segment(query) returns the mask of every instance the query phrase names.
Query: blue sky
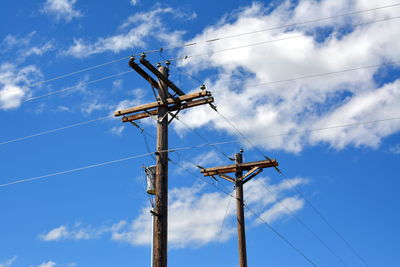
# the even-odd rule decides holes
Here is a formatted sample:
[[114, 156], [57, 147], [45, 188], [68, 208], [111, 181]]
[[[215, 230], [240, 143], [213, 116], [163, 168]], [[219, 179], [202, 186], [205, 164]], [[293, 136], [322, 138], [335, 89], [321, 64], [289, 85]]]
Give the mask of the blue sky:
[[[398, 246], [400, 218], [397, 211], [399, 202], [400, 110], [400, 46], [399, 25], [400, 5], [392, 1], [363, 0], [313, 1], [167, 1], [124, 0], [116, 2], [72, 0], [6, 1], [1, 2], [0, 56], [0, 116], [2, 124], [0, 134], [0, 267], [109, 266], [150, 266], [151, 215], [149, 199], [145, 191], [142, 167], [154, 164], [154, 160], [148, 153], [155, 150], [155, 121], [149, 118], [139, 122], [145, 133], [110, 116], [115, 110], [155, 101], [150, 86], [128, 67], [128, 56], [163, 47], [163, 52], [148, 53], [147, 58], [154, 64], [165, 59], [173, 59], [169, 77], [186, 93], [198, 91], [203, 82], [212, 93], [219, 111], [227, 120], [207, 106], [196, 107], [179, 114], [179, 119], [170, 124], [169, 148], [189, 148], [170, 153], [169, 182], [169, 266], [238, 266], [234, 199], [224, 193], [234, 189], [225, 180], [203, 179], [194, 164], [210, 167], [232, 163], [223, 154], [232, 155], [243, 148], [245, 161], [262, 160], [264, 155], [278, 159], [283, 176], [272, 169], [266, 170], [244, 186], [247, 206], [292, 244], [287, 243], [246, 209], [248, 260], [250, 266], [377, 266], [399, 266]], [[197, 134], [218, 145], [192, 148], [205, 143]], [[229, 122], [241, 131], [240, 135]]]

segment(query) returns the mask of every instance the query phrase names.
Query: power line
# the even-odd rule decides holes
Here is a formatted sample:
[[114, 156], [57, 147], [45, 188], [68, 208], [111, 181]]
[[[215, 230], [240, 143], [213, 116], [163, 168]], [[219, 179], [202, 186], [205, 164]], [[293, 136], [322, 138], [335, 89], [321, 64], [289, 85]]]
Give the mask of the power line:
[[[151, 152], [144, 154], [130, 157], [123, 159], [116, 160], [102, 163], [96, 164], [74, 169], [45, 175], [31, 178], [28, 178], [8, 183], [4, 184], [0, 184], [0, 188], [9, 185], [36, 180], [61, 174], [68, 173], [95, 167], [100, 166], [106, 165], [118, 162], [125, 160], [148, 156], [156, 152]], [[205, 143], [198, 145], [193, 146], [179, 147], [161, 151], [159, 151], [160, 153], [165, 152], [174, 152], [188, 150], [197, 149], [217, 145], [222, 145], [242, 142], [241, 139], [226, 141], [211, 143], [209, 144]], [[356, 123], [346, 124], [314, 129], [302, 131], [300, 131], [304, 133], [344, 127], [354, 126], [375, 123], [396, 120], [400, 120], [400, 117], [396, 117], [394, 118], [390, 118], [378, 120], [368, 121]], [[262, 138], [256, 140], [263, 140], [268, 138], [294, 134], [293, 133], [288, 133], [282, 134], [272, 135]], [[294, 133], [301, 133], [299, 131]]]
[[311, 264], [314, 266], [317, 266], [315, 262], [314, 262], [301, 251], [296, 247], [284, 236], [276, 230], [265, 220], [258, 214], [246, 204], [244, 202], [244, 207], [246, 208], [252, 213], [266, 226], [271, 230], [287, 244], [291, 247], [305, 259]]
[[193, 128], [191, 127], [181, 119], [177, 116], [175, 116], [176, 119], [181, 122], [184, 126], [190, 130], [198, 136], [204, 141], [208, 144], [212, 146], [215, 150], [222, 154], [222, 155], [230, 160], [232, 160], [233, 159], [224, 152], [216, 146], [212, 144], [203, 136], [197, 131]]
[[[274, 228], [273, 228], [271, 224], [262, 219], [263, 218], [259, 215], [246, 204], [244, 202], [244, 207], [245, 207], [250, 211], [271, 230], [280, 238], [293, 249], [303, 257], [314, 266], [318, 266], [299, 249], [292, 243], [282, 234]], [[195, 174], [189, 170], [178, 164], [177, 163], [170, 160], [172, 163], [183, 169], [193, 176], [199, 179], [199, 177], [204, 181], [202, 176], [197, 176], [199, 175]], [[237, 199], [232, 194], [225, 191], [220, 188], [214, 184], [206, 181], [206, 183], [216, 188], [223, 193], [231, 197]]]
[[[301, 191], [296, 188], [283, 174], [281, 170], [276, 167], [275, 169], [281, 174], [289, 185], [297, 192], [301, 195], [317, 214], [339, 237], [352, 251], [366, 266], [369, 266], [365, 259], [361, 257], [359, 253], [355, 249], [328, 221], [305, 196], [301, 192]], [[216, 109], [214, 110], [219, 114], [250, 144], [250, 147], [254, 147], [262, 156], [268, 158], [258, 147], [254, 146], [250, 140], [228, 119], [224, 116]], [[347, 265], [344, 261], [323, 242], [313, 231], [296, 216], [291, 212], [294, 217], [301, 223], [321, 242], [343, 263]], [[321, 128], [312, 130], [304, 131], [302, 132], [309, 132], [330, 129], [367, 124], [366, 122], [362, 123], [355, 123], [344, 125], [340, 125]], [[367, 122], [369, 123], [373, 123], [393, 120], [393, 117], [388, 119], [378, 120]]]
[[133, 70], [128, 70], [130, 71], [122, 72], [94, 80], [87, 82], [81, 83], [74, 86], [69, 87], [62, 89], [54, 91], [41, 95], [32, 97], [21, 101], [23, 103], [28, 102], [42, 98], [52, 95], [65, 92], [68, 91], [84, 86], [102, 81], [116, 77], [127, 74], [128, 73], [133, 72]]
[[[169, 48], [163, 48], [155, 49], [147, 51], [133, 55], [134, 56], [139, 56], [143, 54], [149, 54], [162, 51], [180, 48], [193, 46], [201, 44], [206, 44], [226, 39], [244, 36], [247, 35], [279, 29], [297, 26], [321, 21], [335, 18], [349, 16], [372, 11], [394, 7], [399, 6], [400, 3], [395, 4], [357, 11], [326, 17], [312, 20], [289, 24], [274, 27], [247, 32], [239, 33], [239, 34], [217, 37], [212, 38], [202, 41], [192, 43], [182, 44], [182, 45]], [[130, 55], [125, 57], [106, 62], [100, 64], [85, 68], [75, 71], [67, 73], [44, 80], [26, 85], [28, 87], [32, 87], [53, 81], [96, 69], [104, 66], [119, 62], [126, 59], [130, 59]]]
[[389, 63], [377, 64], [373, 65], [363, 66], [346, 69], [339, 70], [330, 72], [319, 73], [291, 78], [262, 83], [250, 85], [246, 86], [250, 88], [255, 87], [273, 84], [287, 82], [299, 80], [324, 76], [354, 71], [358, 70], [374, 68], [393, 65], [400, 64], [400, 61], [394, 61], [396, 62]]
[[325, 247], [327, 248], [330, 253], [340, 261], [343, 265], [348, 266], [348, 264], [325, 242], [320, 238], [318, 234], [314, 231], [289, 208], [272, 190], [258, 179], [255, 180], [260, 184], [272, 195], [274, 199], [280, 203], [280, 205], [284, 207], [289, 213], [289, 214], [293, 217], [308, 231]]
[[[359, 122], [339, 125], [329, 126], [325, 127], [299, 131], [293, 131], [289, 133], [284, 133], [269, 135], [265, 137], [257, 139], [260, 140], [283, 136], [288, 136], [294, 134], [303, 133], [307, 133], [326, 130], [331, 129], [339, 128], [343, 128], [361, 125], [384, 122], [387, 121], [400, 120], [400, 117], [391, 117], [393, 118], [388, 118], [369, 121]], [[87, 121], [76, 123], [62, 127], [30, 135], [1, 142], [0, 145], [2, 145], [19, 141], [32, 138], [38, 136], [59, 131], [70, 128], [75, 127], [97, 121], [108, 118], [108, 116], [99, 117], [99, 118]], [[242, 141], [242, 139], [234, 140], [205, 144], [195, 147], [198, 148], [203, 147], [208, 145], [211, 146], [221, 145], [233, 143], [238, 143]]]
[[143, 157], [149, 155], [149, 153], [145, 153], [145, 154], [138, 155], [119, 159], [110, 161], [108, 161], [96, 164], [89, 165], [82, 167], [62, 171], [48, 174], [40, 176], [35, 176], [35, 177], [18, 180], [11, 182], [0, 184], [0, 187], [4, 187], [16, 184], [28, 182], [42, 179], [54, 176], [70, 173], [88, 169], [116, 163], [133, 159]]
[[68, 77], [74, 75], [78, 74], [95, 69], [108, 65], [118, 62], [123, 61], [121, 60], [129, 59], [129, 57], [125, 57], [118, 59], [103, 63], [93, 66], [85, 68], [72, 72], [57, 76], [44, 80], [26, 85], [28, 87], [32, 87], [53, 81]]
[[[221, 50], [216, 50], [205, 53], [190, 55], [186, 55], [182, 57], [178, 58], [174, 58], [158, 62], [161, 63], [168, 61], [170, 62], [184, 60], [195, 57], [208, 56], [215, 55], [213, 54], [239, 49], [246, 48], [254, 46], [262, 45], [276, 42], [308, 36], [307, 34], [299, 34], [297, 35], [296, 35], [275, 39], [259, 42], [254, 43], [245, 45], [228, 48], [220, 49]], [[389, 21], [399, 19], [400, 15], [395, 17], [387, 18], [379, 20], [355, 24], [352, 26], [358, 26], [371, 24]]]
[[280, 172], [279, 172], [284, 179], [291, 187], [293, 189], [302, 197], [313, 210], [324, 222], [348, 247], [364, 265], [369, 267], [370, 266], [368, 263], [357, 251], [344, 237], [343, 235], [339, 233], [336, 229], [327, 219], [316, 207], [309, 199], [305, 197], [305, 196], [297, 187], [297, 186], [290, 182], [286, 175], [285, 176], [281, 170]]
[[3, 145], [31, 138], [43, 135], [60, 131], [71, 128], [95, 122], [109, 118], [111, 118], [111, 116], [103, 116], [105, 117], [101, 117], [77, 123], [76, 123], [61, 127], [50, 130], [45, 131], [30, 135], [1, 142], [0, 141], [0, 145]]
[[327, 17], [311, 20], [295, 23], [289, 24], [263, 29], [231, 35], [224, 36], [220, 37], [211, 38], [207, 40], [190, 43], [185, 44], [178, 46], [170, 48], [165, 48], [162, 50], [174, 49], [178, 48], [189, 47], [201, 44], [206, 44], [226, 39], [239, 37], [247, 35], [274, 30], [308, 24], [336, 18], [354, 15], [367, 12], [383, 9], [399, 6], [400, 3], [385, 6], [377, 7], [369, 9], [361, 10]]

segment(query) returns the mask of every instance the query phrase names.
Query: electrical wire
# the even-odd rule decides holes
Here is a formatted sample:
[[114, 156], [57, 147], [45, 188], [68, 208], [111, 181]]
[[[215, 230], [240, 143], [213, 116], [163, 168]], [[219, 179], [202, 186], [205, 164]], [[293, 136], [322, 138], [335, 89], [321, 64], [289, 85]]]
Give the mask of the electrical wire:
[[[146, 153], [146, 154], [129, 157], [124, 159], [116, 160], [108, 162], [91, 165], [75, 169], [59, 172], [45, 175], [37, 177], [29, 178], [4, 184], [0, 184], [0, 188], [8, 185], [40, 179], [61, 174], [82, 170], [99, 166], [106, 165], [129, 159], [139, 158], [144, 156], [148, 156], [156, 152]], [[235, 140], [217, 142], [209, 144], [205, 143], [197, 145], [192, 146], [180, 147], [159, 151], [160, 153], [165, 152], [173, 152], [204, 148], [204, 147], [218, 145], [223, 145], [228, 144], [239, 143], [243, 141], [243, 139], [237, 139]], [[390, 118], [377, 120], [346, 124], [327, 127], [295, 132], [296, 133], [305, 133], [324, 130], [331, 129], [346, 127], [361, 125], [375, 123], [383, 122], [387, 121], [400, 120], [400, 117], [396, 117], [394, 118]], [[257, 139], [258, 140], [262, 140], [273, 137], [290, 135], [294, 132], [290, 133], [271, 135], [266, 137]]]
[[244, 207], [247, 209], [257, 217], [259, 221], [260, 221], [276, 234], [279, 237], [287, 244], [292, 248], [298, 253], [311, 264], [314, 266], [317, 266], [315, 262], [313, 261], [308, 257], [301, 251], [296, 247], [284, 236], [275, 229], [265, 220], [257, 213], [246, 204], [244, 202]]
[[212, 38], [202, 41], [195, 42], [169, 48], [165, 48], [162, 50], [168, 50], [187, 47], [190, 47], [202, 44], [207, 44], [218, 41], [226, 39], [234, 38], [257, 33], [270, 31], [280, 29], [303, 25], [322, 21], [331, 19], [336, 18], [354, 15], [377, 10], [389, 8], [399, 6], [400, 3], [368, 9], [355, 11], [347, 13], [330, 16], [322, 18], [295, 23], [278, 26], [273, 27], [264, 29], [261, 29], [253, 31], [219, 37]]
[[[400, 3], [390, 5], [377, 7], [369, 9], [355, 11], [351, 12], [312, 20], [289, 24], [274, 27], [263, 29], [226, 36], [216, 37], [212, 38], [202, 41], [192, 43], [182, 44], [182, 45], [169, 48], [163, 48], [155, 49], [147, 51], [133, 55], [134, 56], [139, 56], [143, 54], [149, 54], [166, 50], [195, 46], [195, 45], [212, 43], [213, 42], [231, 38], [239, 37], [247, 35], [279, 29], [286, 28], [303, 25], [310, 23], [313, 23], [330, 19], [348, 16], [359, 14], [372, 11], [394, 7], [399, 6]], [[102, 67], [108, 65], [119, 62], [126, 59], [130, 59], [130, 55], [125, 57], [106, 62], [96, 65], [71, 72], [57, 76], [44, 80], [26, 85], [28, 87], [32, 87], [46, 83], [64, 78]]]
[[18, 180], [6, 183], [0, 184], [0, 187], [4, 187], [16, 184], [28, 182], [42, 179], [59, 175], [76, 172], [79, 171], [88, 169], [116, 163], [142, 157], [147, 156], [150, 154], [148, 153], [144, 153], [146, 154], [137, 155], [119, 159], [104, 162], [85, 166], [68, 170], [61, 171], [44, 175]]
[[[325, 127], [299, 131], [293, 131], [289, 133], [284, 133], [269, 135], [265, 137], [257, 139], [260, 140], [264, 140], [270, 138], [285, 136], [293, 135], [294, 134], [309, 133], [313, 132], [326, 130], [339, 128], [343, 128], [356, 126], [370, 124], [383, 122], [396, 120], [400, 120], [400, 117], [391, 117], [393, 118], [388, 118], [368, 121], [358, 122], [339, 125], [329, 126]], [[47, 134], [79, 126], [108, 118], [108, 116], [103, 117], [99, 117], [99, 118], [87, 121], [76, 123], [62, 127], [30, 135], [1, 142], [0, 145], [2, 145], [19, 141]], [[209, 146], [224, 145], [226, 144], [239, 143], [246, 139], [245, 139], [240, 139], [220, 142], [214, 143], [210, 143]], [[195, 148], [200, 148], [205, 146], [208, 144], [201, 144]]]
[[[283, 174], [281, 170], [276, 167], [274, 168], [282, 175], [292, 188], [296, 190], [306, 201], [323, 221], [332, 229], [334, 233], [336, 233], [343, 242], [347, 244], [352, 251], [363, 263], [369, 266], [367, 262], [360, 255], [354, 248], [328, 221], [316, 208], [301, 192], [301, 191], [296, 188]], [[250, 147], [254, 147], [258, 151], [262, 157], [269, 159], [269, 157], [267, 156], [246, 137], [229, 119], [222, 115], [219, 111], [215, 109], [216, 112], [221, 115], [221, 117], [225, 119], [250, 145]], [[305, 132], [317, 131], [321, 130], [338, 128], [359, 125], [361, 125], [361, 122], [359, 123], [355, 123], [344, 125], [340, 125], [327, 127], [311, 130]], [[392, 120], [393, 118], [388, 119], [371, 121], [368, 123], [373, 123]], [[326, 245], [320, 238], [315, 235], [322, 243]], [[330, 251], [336, 255], [328, 246], [326, 246]], [[341, 258], [337, 256], [344, 264], [346, 264]], [[313, 232], [310, 228], [309, 231]], [[362, 123], [362, 124], [366, 124], [366, 122]], [[308, 228], [305, 224], [303, 225]]]
[[198, 136], [204, 141], [208, 144], [212, 146], [214, 149], [220, 153], [225, 157], [230, 160], [232, 160], [233, 159], [224, 152], [216, 146], [211, 144], [208, 140], [197, 131], [193, 128], [191, 127], [180, 118], [177, 116], [174, 117], [180, 122], [187, 128], [197, 135]]
[[359, 70], [374, 68], [376, 68], [393, 65], [400, 64], [400, 61], [393, 61], [395, 62], [379, 64], [364, 66], [356, 67], [329, 72], [320, 73], [302, 76], [291, 78], [262, 83], [245, 86], [248, 87], [248, 88], [262, 86], [279, 83], [294, 81], [305, 79], [313, 78], [330, 75], [348, 72]]
[[263, 183], [258, 179], [254, 179], [265, 188], [276, 201], [280, 203], [280, 205], [286, 209], [293, 218], [294, 218], [308, 231], [326, 248], [327, 248], [330, 253], [340, 261], [343, 265], [348, 266], [348, 265], [344, 260], [344, 259], [339, 256], [330, 246], [320, 238], [318, 234], [314, 231], [302, 220], [281, 200], [278, 196]]
[[[274, 228], [268, 223], [264, 220], [263, 220], [261, 216], [248, 207], [248, 205], [244, 203], [244, 207], [248, 209], [250, 211], [271, 230], [280, 238], [298, 253], [314, 266], [318, 266], [299, 249], [292, 243], [282, 234]], [[233, 193], [226, 192], [214, 184], [206, 181], [206, 183], [216, 188], [223, 193], [235, 199], [237, 198], [231, 194]], [[189, 170], [178, 164], [171, 161], [174, 164], [183, 169], [193, 176], [199, 179], [199, 177], [204, 181], [203, 177], [196, 174], [195, 174]]]
[[[208, 53], [203, 53], [191, 55], [186, 55], [182, 57], [170, 59], [158, 62], [159, 63], [178, 61], [189, 59], [194, 57], [211, 56], [218, 53], [235, 50], [245, 48], [272, 43], [277, 42], [308, 36], [307, 34], [297, 34], [299, 35], [295, 35], [276, 39], [253, 43], [245, 45], [227, 48], [206, 52]], [[379, 20], [355, 24], [352, 26], [358, 26], [371, 24], [383, 22], [400, 19], [400, 16], [395, 16], [397, 17], [386, 18]]]
[[225, 220], [227, 217], [230, 206], [230, 202], [232, 198], [230, 198], [232, 197], [228, 198], [228, 202], [226, 210], [222, 221], [220, 229], [218, 233], [218, 237], [219, 236], [222, 234], [224, 226]]
[[50, 92], [42, 95], [36, 96], [26, 99], [20, 102], [23, 103], [33, 101], [39, 99], [56, 94], [65, 92], [84, 86], [102, 81], [130, 73], [134, 71], [135, 70], [128, 70], [130, 71], [122, 72], [94, 80], [87, 82], [81, 83], [74, 86], [69, 87], [62, 89]]
[[312, 209], [321, 219], [346, 245], [354, 254], [364, 265], [369, 267], [370, 266], [368, 263], [352, 245], [345, 239], [343, 235], [339, 233], [336, 229], [327, 219], [316, 207], [297, 187], [297, 186], [292, 183], [291, 183], [290, 179], [288, 179], [286, 175], [285, 176], [281, 170], [279, 173], [288, 184], [293, 189], [301, 196]]
[[76, 123], [61, 127], [50, 130], [45, 131], [30, 135], [9, 140], [1, 142], [0, 141], [0, 145], [3, 145], [15, 142], [24, 140], [43, 135], [60, 131], [71, 128], [95, 122], [109, 118], [113, 117], [111, 116], [103, 116], [105, 117], [101, 117], [77, 123]]
[[28, 87], [32, 87], [46, 83], [64, 78], [74, 75], [82, 73], [88, 71], [92, 70], [108, 65], [125, 60], [131, 58], [129, 57], [124, 57], [119, 59], [118, 59], [103, 63], [93, 66], [85, 68], [72, 72], [57, 76], [44, 80], [26, 85]]

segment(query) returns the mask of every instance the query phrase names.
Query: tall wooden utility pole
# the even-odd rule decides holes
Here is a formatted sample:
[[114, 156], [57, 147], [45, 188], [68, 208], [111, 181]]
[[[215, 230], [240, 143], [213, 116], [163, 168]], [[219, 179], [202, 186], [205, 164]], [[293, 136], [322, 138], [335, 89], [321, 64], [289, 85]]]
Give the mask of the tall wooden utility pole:
[[[235, 163], [237, 164], [219, 167], [207, 168], [202, 169], [201, 172], [204, 176], [212, 176], [217, 175], [226, 180], [235, 184], [236, 194], [237, 219], [238, 235], [238, 241], [239, 259], [240, 267], [247, 267], [247, 259], [246, 246], [245, 229], [244, 206], [243, 189], [243, 185], [250, 180], [263, 171], [263, 168], [275, 167], [279, 165], [274, 159], [244, 163], [242, 161], [242, 156], [243, 150], [239, 150], [241, 151], [235, 155]], [[225, 174], [228, 173], [235, 173], [235, 179]], [[244, 176], [243, 171], [248, 171]]]
[[[153, 216], [154, 229], [153, 236], [153, 258], [154, 266], [167, 266], [167, 238], [168, 220], [167, 222], [168, 214], [168, 151], [168, 107], [164, 105], [158, 107], [157, 126], [157, 150], [158, 154], [156, 157], [156, 171], [155, 188], [156, 194], [155, 203], [155, 212], [156, 216]], [[158, 97], [162, 103], [166, 103], [168, 88], [165, 83], [159, 80]], [[168, 77], [168, 69], [161, 65], [158, 70], [166, 77]]]
[[[168, 217], [168, 125], [180, 110], [206, 104], [211, 104], [214, 100], [209, 91], [201, 91], [196, 93], [186, 94], [180, 90], [177, 86], [168, 79], [168, 66], [160, 66], [156, 68], [142, 55], [139, 62], [146, 67], [150, 72], [158, 78], [158, 82], [135, 62], [135, 58], [130, 58], [129, 65], [151, 85], [153, 89], [157, 89], [158, 93], [156, 102], [141, 105], [114, 112], [114, 116], [123, 116], [122, 122], [133, 122], [136, 120], [149, 117], [157, 117], [157, 145], [156, 152], [155, 205], [153, 220], [154, 225], [153, 234], [153, 267], [167, 267], [167, 249]], [[168, 88], [172, 89], [174, 96], [168, 92]], [[169, 113], [172, 118], [168, 120]], [[175, 114], [171, 113], [175, 110]]]

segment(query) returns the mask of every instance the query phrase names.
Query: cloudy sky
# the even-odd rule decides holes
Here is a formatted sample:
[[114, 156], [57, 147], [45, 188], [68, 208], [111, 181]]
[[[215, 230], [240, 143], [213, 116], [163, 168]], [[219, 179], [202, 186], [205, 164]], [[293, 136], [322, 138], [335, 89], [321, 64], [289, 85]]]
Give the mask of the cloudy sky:
[[178, 150], [169, 154], [169, 266], [238, 266], [235, 208], [232, 183], [202, 177], [195, 165], [209, 167], [233, 163], [229, 158], [243, 148], [245, 161], [263, 160], [265, 155], [278, 160], [282, 174], [268, 168], [245, 186], [248, 266], [399, 266], [398, 243], [400, 237], [398, 209], [399, 204], [400, 106], [400, 2], [371, 0], [229, 1], [181, 1], [125, 0], [116, 2], [72, 0], [6, 1], [1, 2], [0, 56], [0, 215], [0, 267], [109, 266], [150, 266], [151, 244], [151, 201], [146, 193], [143, 166], [154, 165], [155, 121], [151, 118], [140, 121], [140, 129], [123, 123], [111, 114], [116, 110], [155, 101], [151, 86], [128, 66], [129, 56], [147, 52], [147, 59], [154, 64], [171, 60], [170, 78], [186, 93], [199, 91], [202, 84], [213, 94], [218, 113], [206, 105], [184, 111], [170, 125], [169, 146]]

